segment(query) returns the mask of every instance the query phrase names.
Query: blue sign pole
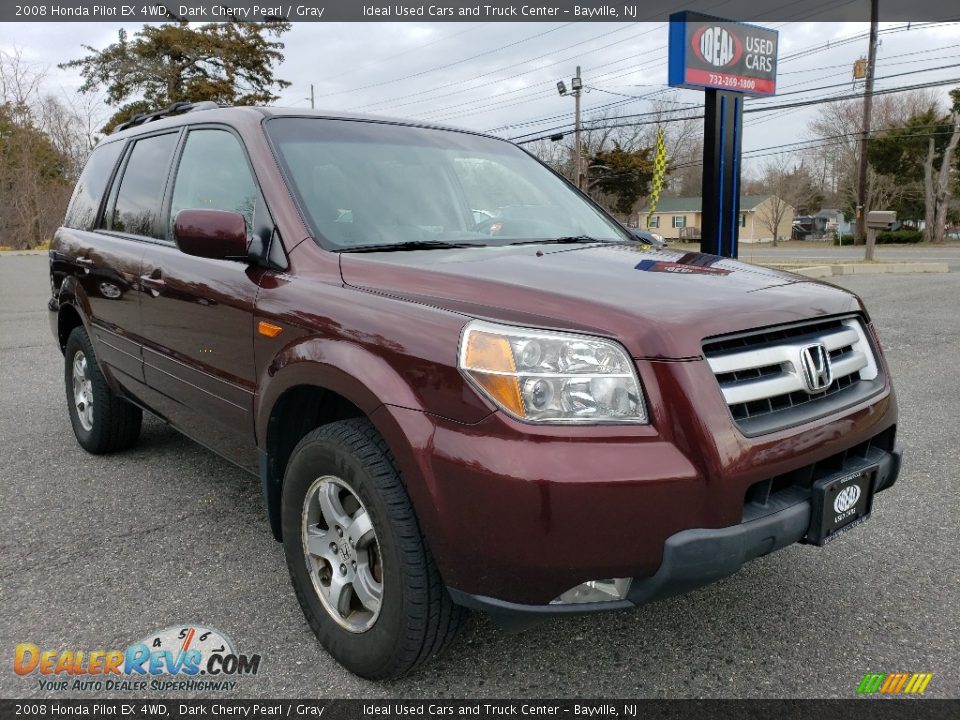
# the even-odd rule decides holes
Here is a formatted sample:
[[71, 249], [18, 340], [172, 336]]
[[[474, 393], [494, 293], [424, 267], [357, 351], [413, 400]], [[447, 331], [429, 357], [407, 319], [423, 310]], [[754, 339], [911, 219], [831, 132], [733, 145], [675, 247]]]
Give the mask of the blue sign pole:
[[738, 255], [740, 201], [741, 150], [743, 99], [741, 94], [709, 89], [705, 91], [706, 108], [705, 113], [702, 191], [701, 251], [735, 259]]

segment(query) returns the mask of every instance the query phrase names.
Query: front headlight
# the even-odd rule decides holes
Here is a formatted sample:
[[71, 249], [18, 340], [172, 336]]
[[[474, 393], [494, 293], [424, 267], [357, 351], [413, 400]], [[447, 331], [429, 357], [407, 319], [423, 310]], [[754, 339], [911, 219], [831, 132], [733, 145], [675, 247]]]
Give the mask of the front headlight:
[[525, 421], [572, 424], [618, 423], [644, 423], [648, 421], [645, 404], [633, 363], [620, 345], [612, 341], [572, 334], [535, 330], [473, 321], [464, 329], [459, 352], [459, 368], [480, 391], [513, 416]]

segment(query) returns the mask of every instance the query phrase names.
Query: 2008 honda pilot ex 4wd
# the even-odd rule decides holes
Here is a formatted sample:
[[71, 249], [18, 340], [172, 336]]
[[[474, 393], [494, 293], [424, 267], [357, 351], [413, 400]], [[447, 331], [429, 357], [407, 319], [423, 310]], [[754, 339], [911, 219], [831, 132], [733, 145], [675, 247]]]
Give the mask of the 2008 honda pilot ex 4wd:
[[648, 250], [593, 202], [524, 151], [505, 141], [468, 132], [365, 118], [188, 104], [130, 122], [93, 151], [50, 252], [52, 328], [65, 355], [65, 386], [70, 418], [79, 444], [93, 454], [121, 450], [136, 442], [144, 409], [260, 478], [271, 531], [283, 542], [294, 589], [315, 635], [339, 662], [361, 676], [386, 679], [406, 672], [449, 645], [469, 607], [511, 621], [632, 607], [733, 574], [744, 562], [796, 542], [822, 545], [870, 516], [876, 494], [896, 482], [901, 460], [894, 444], [897, 414], [889, 373], [868, 315], [856, 295], [809, 279], [698, 253]]

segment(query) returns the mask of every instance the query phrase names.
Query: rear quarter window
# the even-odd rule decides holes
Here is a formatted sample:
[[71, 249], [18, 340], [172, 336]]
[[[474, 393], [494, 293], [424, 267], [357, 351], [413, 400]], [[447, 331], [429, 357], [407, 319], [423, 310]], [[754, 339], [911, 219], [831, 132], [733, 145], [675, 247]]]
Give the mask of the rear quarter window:
[[113, 172], [124, 146], [124, 142], [113, 142], [96, 147], [88, 160], [78, 181], [63, 224], [69, 228], [81, 230], [94, 230], [101, 201], [106, 190]]

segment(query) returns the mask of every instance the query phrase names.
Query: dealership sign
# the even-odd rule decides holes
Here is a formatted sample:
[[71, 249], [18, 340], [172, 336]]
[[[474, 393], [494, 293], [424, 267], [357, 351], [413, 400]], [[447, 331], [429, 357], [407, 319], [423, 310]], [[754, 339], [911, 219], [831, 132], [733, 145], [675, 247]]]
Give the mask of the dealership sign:
[[669, 82], [671, 86], [699, 89], [709, 88], [760, 96], [774, 95], [776, 91], [776, 72], [778, 45], [778, 32], [768, 29], [691, 12], [680, 12], [670, 16], [669, 55]]

